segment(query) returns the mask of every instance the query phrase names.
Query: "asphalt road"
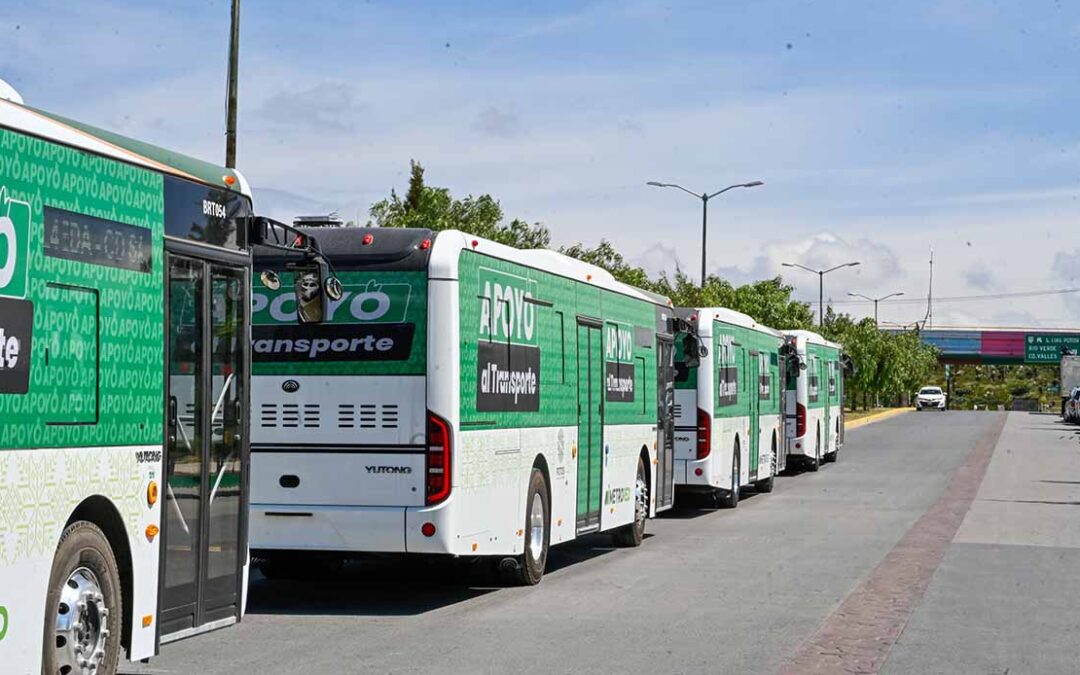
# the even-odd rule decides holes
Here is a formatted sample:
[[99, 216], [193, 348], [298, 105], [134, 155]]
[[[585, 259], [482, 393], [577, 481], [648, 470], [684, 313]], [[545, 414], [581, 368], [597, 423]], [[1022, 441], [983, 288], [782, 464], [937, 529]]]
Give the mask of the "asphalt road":
[[1002, 413], [908, 413], [849, 431], [838, 464], [778, 480], [773, 494], [748, 496], [734, 511], [684, 507], [648, 523], [649, 539], [638, 549], [613, 549], [604, 535], [553, 549], [544, 581], [536, 588], [494, 588], [470, 566], [438, 567], [395, 561], [355, 564], [336, 577], [293, 582], [253, 579], [247, 617], [239, 626], [163, 647], [162, 654], [137, 672], [218, 674], [538, 672], [727, 673], [838, 672], [837, 664], [814, 665], [819, 644], [840, 644], [819, 650], [844, 658], [843, 639], [851, 639], [851, 607], [889, 607], [881, 619], [896, 628], [896, 639], [869, 641], [878, 661], [867, 672], [908, 673], [975, 673], [1074, 672], [1078, 661], [1080, 528], [1069, 524], [1080, 488], [1077, 433], [1048, 416], [1011, 413], [998, 442]]

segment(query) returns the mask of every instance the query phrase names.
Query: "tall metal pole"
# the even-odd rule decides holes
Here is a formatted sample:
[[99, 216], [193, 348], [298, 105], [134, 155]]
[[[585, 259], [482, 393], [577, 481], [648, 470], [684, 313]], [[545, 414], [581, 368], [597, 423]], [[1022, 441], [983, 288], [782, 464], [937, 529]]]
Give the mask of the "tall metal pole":
[[824, 271], [819, 271], [819, 327], [823, 327], [823, 283]]
[[875, 328], [879, 328], [878, 313], [878, 307], [879, 299], [874, 299], [874, 304], [875, 324]]
[[703, 207], [702, 228], [702, 249], [701, 272], [701, 288], [704, 289], [706, 277], [706, 246], [707, 224], [707, 207], [709, 196], [703, 193], [702, 198]]
[[676, 188], [702, 201], [703, 205], [702, 222], [702, 253], [701, 276], [701, 287], [704, 288], [706, 276], [706, 248], [707, 226], [707, 204], [709, 200], [735, 188], [747, 188], [765, 185], [760, 181], [754, 181], [747, 183], [732, 185], [710, 194], [706, 192], [699, 194], [680, 185], [653, 181], [645, 183], [650, 186], [664, 188]]
[[932, 327], [932, 298], [933, 276], [933, 249], [932, 246], [930, 250], [929, 273], [928, 304], [928, 308], [926, 325], [927, 329]]
[[225, 166], [229, 168], [236, 168], [236, 129], [237, 125], [238, 73], [239, 30], [240, 10], [240, 0], [232, 0], [231, 25], [228, 61], [227, 99], [226, 146]]

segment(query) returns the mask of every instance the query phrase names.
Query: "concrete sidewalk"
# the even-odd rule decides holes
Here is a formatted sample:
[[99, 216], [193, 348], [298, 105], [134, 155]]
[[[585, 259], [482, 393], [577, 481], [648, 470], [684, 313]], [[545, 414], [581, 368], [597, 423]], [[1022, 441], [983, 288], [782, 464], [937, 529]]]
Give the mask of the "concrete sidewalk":
[[885, 673], [951, 674], [1024, 673], [1080, 673], [1080, 517], [1080, 430], [1064, 424], [1055, 416], [1031, 413], [1010, 413], [977, 496], [933, 577], [925, 595], [881, 671]]

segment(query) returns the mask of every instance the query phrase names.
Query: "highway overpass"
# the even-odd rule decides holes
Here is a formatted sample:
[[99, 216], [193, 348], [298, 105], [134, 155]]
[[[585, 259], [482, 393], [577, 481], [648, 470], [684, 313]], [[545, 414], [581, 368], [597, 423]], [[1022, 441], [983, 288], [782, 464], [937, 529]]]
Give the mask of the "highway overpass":
[[[1028, 364], [1055, 364], [1059, 362], [1063, 347], [1080, 354], [1080, 328], [1067, 329], [1014, 328], [962, 327], [942, 326], [920, 331], [920, 338], [924, 343], [937, 347], [940, 351], [940, 362], [945, 363]], [[896, 332], [901, 329], [884, 327], [887, 331]]]

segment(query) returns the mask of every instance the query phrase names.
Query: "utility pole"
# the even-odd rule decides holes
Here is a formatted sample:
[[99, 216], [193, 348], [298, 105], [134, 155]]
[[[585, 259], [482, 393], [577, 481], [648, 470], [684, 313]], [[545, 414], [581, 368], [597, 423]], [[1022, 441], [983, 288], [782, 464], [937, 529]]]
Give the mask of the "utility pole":
[[929, 272], [928, 303], [926, 319], [924, 321], [924, 328], [929, 329], [932, 327], [932, 298], [933, 276], [933, 247], [930, 248]]
[[238, 62], [239, 38], [240, 0], [232, 0], [230, 38], [228, 60], [226, 142], [226, 149], [225, 166], [229, 168], [236, 168], [236, 143], [238, 88]]

